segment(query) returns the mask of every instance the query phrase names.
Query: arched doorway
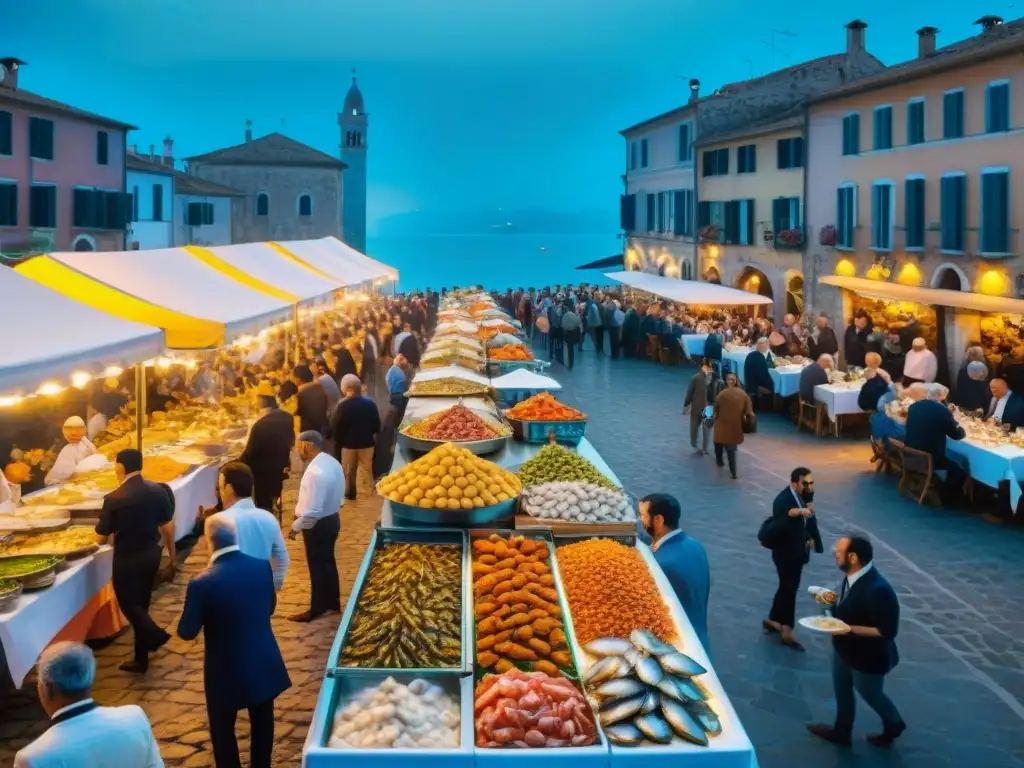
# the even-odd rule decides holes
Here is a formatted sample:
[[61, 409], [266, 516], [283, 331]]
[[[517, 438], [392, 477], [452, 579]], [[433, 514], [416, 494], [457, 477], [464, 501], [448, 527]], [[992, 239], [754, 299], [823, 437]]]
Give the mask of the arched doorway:
[[72, 250], [76, 252], [91, 252], [96, 250], [95, 242], [90, 235], [79, 235], [72, 244]]
[[721, 277], [717, 268], [712, 266], [707, 269], [704, 276], [705, 282], [716, 284], [721, 284]]
[[802, 317], [804, 309], [804, 280], [802, 275], [798, 274], [794, 274], [788, 278], [786, 289], [786, 305], [785, 310], [787, 314], [792, 314], [798, 317]]
[[962, 277], [953, 267], [940, 268], [940, 270], [933, 281], [935, 288], [946, 290], [961, 291], [964, 289]]
[[[941, 383], [948, 385], [953, 377], [951, 366], [958, 366], [960, 361], [955, 359], [958, 355], [950, 355], [950, 351], [959, 349], [963, 345], [958, 328], [956, 308], [936, 306], [936, 355], [938, 359], [938, 371], [937, 380]], [[932, 284], [934, 288], [952, 291], [964, 291], [968, 283], [959, 268], [952, 264], [940, 266], [933, 276]]]
[[741, 290], [759, 294], [768, 298], [774, 299], [772, 287], [770, 282], [766, 275], [760, 271], [752, 267], [745, 267], [736, 280], [736, 287]]

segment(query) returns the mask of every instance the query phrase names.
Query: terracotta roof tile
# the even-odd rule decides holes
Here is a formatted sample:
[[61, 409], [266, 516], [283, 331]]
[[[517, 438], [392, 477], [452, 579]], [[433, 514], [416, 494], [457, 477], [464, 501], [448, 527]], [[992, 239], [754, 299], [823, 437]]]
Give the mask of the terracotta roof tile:
[[14, 89], [0, 87], [0, 103], [14, 103], [47, 112], [57, 114], [127, 131], [132, 130], [138, 130], [135, 126], [77, 108], [39, 95], [20, 88]]
[[238, 145], [187, 158], [191, 162], [225, 165], [267, 165], [329, 167], [343, 169], [347, 167], [341, 160], [292, 139], [280, 133], [275, 132]]

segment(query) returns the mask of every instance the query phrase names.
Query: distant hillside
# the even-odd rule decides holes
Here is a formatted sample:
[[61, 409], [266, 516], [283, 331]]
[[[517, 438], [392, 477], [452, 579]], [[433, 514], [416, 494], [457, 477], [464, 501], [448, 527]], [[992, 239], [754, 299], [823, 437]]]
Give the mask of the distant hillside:
[[378, 223], [379, 236], [437, 235], [529, 233], [550, 234], [574, 234], [609, 233], [617, 231], [618, 223], [614, 212], [594, 211], [564, 212], [538, 211], [505, 211], [449, 212], [416, 211], [398, 214], [381, 219]]

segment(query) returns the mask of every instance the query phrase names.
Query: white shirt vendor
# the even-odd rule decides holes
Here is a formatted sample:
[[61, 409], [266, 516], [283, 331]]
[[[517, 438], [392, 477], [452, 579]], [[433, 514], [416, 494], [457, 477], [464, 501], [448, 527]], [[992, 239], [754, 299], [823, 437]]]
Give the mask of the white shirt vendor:
[[310, 462], [301, 478], [293, 526], [294, 531], [312, 528], [319, 519], [339, 512], [342, 505], [345, 489], [345, 478], [341, 465], [334, 457], [321, 451]]
[[63, 426], [63, 434], [68, 444], [61, 449], [54, 465], [44, 478], [45, 485], [55, 485], [65, 482], [73, 476], [79, 462], [97, 452], [95, 447], [86, 437], [86, 425], [83, 419], [77, 416], [72, 416], [66, 420]]
[[[275, 587], [279, 591], [283, 584], [290, 560], [281, 530], [277, 520], [272, 513], [256, 507], [251, 498], [245, 498], [238, 501], [223, 511], [218, 513], [214, 517], [230, 519], [234, 523], [238, 538], [238, 548], [243, 554], [271, 562]], [[215, 552], [214, 557], [224, 553], [226, 549]]]

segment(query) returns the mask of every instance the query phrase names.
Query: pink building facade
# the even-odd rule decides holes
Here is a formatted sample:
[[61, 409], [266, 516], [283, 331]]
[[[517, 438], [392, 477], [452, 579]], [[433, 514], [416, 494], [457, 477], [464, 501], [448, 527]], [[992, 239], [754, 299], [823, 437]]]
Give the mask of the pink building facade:
[[125, 194], [125, 167], [126, 135], [132, 126], [62, 104], [19, 88], [17, 83], [21, 61], [0, 58], [0, 255], [15, 256], [51, 251], [80, 250], [117, 250], [125, 248], [125, 233], [130, 200]]

